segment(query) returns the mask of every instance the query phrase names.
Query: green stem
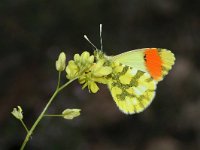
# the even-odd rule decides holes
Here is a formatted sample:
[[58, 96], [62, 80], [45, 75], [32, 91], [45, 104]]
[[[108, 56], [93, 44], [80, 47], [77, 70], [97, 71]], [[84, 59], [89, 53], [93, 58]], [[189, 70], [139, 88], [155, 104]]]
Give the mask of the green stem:
[[30, 137], [38, 124], [43, 117], [49, 106], [52, 102], [58, 93], [72, 82], [78, 78], [74, 78], [76, 79], [72, 79], [63, 85], [59, 88], [57, 88], [50, 99], [41, 113], [37, 119], [34, 123], [33, 125], [27, 134], [24, 140], [20, 149], [21, 150], [23, 150], [28, 141], [29, 141]]
[[29, 131], [27, 127], [21, 118], [20, 121], [28, 134]]
[[57, 88], [55, 89], [59, 89], [60, 85], [61, 72], [60, 70], [58, 74], [58, 79]]

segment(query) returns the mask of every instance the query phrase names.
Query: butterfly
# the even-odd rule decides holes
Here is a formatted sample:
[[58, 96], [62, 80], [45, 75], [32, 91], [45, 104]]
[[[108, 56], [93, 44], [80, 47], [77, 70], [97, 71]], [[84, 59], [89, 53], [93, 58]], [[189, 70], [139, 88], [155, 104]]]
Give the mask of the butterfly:
[[96, 49], [95, 53], [96, 59], [103, 59], [106, 63], [106, 64], [111, 66], [113, 71], [107, 80], [107, 84], [113, 98], [116, 104], [123, 113], [128, 114], [132, 114], [139, 113], [145, 110], [151, 103], [155, 97], [157, 85], [159, 81], [163, 80], [164, 76], [166, 76], [171, 69], [175, 62], [175, 57], [173, 53], [169, 50], [161, 48], [145, 48], [133, 50], [114, 56], [107, 56], [102, 50], [103, 49], [102, 42], [102, 26], [100, 23], [100, 36], [101, 50], [97, 49], [93, 43], [88, 39], [86, 35], [83, 37]]
[[107, 84], [113, 98], [119, 108], [123, 113], [128, 114], [132, 114], [139, 113], [145, 110], [151, 103], [155, 96], [157, 84], [159, 81], [163, 80], [164, 76], [168, 74], [174, 64], [175, 60], [175, 56], [170, 50], [159, 48], [143, 48], [129, 51], [115, 56], [109, 56], [105, 55], [102, 51], [97, 51], [99, 59], [105, 59], [105, 62], [112, 66], [113, 71], [108, 80]]

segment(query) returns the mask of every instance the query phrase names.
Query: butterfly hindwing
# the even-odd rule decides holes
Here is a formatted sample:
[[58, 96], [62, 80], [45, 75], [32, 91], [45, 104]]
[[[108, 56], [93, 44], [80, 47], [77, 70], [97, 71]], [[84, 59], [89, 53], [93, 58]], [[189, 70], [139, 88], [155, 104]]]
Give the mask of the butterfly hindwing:
[[147, 73], [128, 66], [117, 64], [119, 63], [114, 63], [115, 65], [113, 69], [112, 77], [110, 79], [108, 83], [108, 86], [111, 92], [111, 94], [114, 100], [121, 111], [127, 114], [131, 114], [138, 113], [142, 111], [149, 106], [149, 105], [152, 101], [155, 95], [156, 84], [157, 82], [153, 80], [149, 74]]

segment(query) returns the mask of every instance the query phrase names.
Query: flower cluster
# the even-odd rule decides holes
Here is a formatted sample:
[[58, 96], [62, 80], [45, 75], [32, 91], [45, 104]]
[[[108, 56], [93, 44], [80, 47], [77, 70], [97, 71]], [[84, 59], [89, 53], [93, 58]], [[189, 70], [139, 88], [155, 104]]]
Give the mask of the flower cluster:
[[94, 55], [90, 55], [89, 52], [84, 51], [81, 55], [77, 54], [74, 55], [74, 60], [70, 60], [66, 68], [67, 78], [70, 79], [78, 78], [80, 84], [83, 84], [82, 90], [83, 89], [86, 87], [88, 87], [89, 91], [93, 92], [91, 93], [96, 93], [99, 89], [99, 88], [96, 83], [100, 83], [105, 84], [107, 83], [107, 76], [112, 72], [112, 68], [110, 66], [106, 66], [105, 64], [105, 60], [104, 59], [100, 59], [94, 60]]
[[69, 61], [67, 66], [66, 69], [67, 76], [65, 76], [69, 79], [73, 79], [78, 77], [85, 72], [87, 72], [89, 68], [93, 65], [94, 61], [94, 56], [92, 55], [90, 56], [89, 52], [86, 51], [81, 54], [82, 55], [76, 54], [74, 56], [74, 60], [71, 60]]

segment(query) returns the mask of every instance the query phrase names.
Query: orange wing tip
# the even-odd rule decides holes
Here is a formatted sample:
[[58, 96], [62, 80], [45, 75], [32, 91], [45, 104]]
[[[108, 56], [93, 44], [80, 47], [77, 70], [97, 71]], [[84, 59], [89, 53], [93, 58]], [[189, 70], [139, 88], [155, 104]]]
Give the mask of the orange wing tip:
[[162, 80], [164, 76], [168, 74], [169, 70], [171, 70], [171, 69], [175, 62], [175, 57], [173, 53], [169, 50], [165, 49], [149, 48], [148, 47], [145, 51], [145, 57], [146, 67], [153, 79], [157, 81], [161, 81]]
[[161, 79], [162, 77], [162, 63], [163, 63], [160, 56], [157, 48], [147, 48], [145, 51], [145, 57], [146, 67], [153, 79], [157, 80], [157, 81]]

